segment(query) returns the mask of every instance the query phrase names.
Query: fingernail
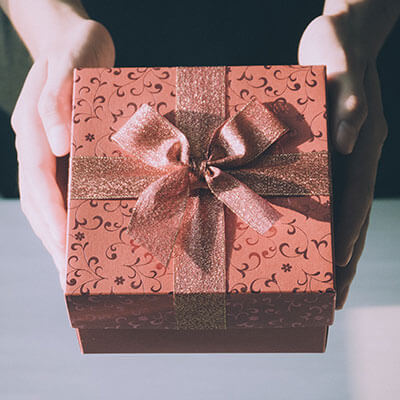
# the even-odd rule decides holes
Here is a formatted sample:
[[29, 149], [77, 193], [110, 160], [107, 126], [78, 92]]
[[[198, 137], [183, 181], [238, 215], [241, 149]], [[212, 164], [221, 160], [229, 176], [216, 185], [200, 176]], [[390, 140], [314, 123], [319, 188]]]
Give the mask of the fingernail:
[[60, 157], [68, 154], [70, 146], [68, 142], [68, 136], [66, 132], [65, 128], [60, 126], [61, 127], [54, 127], [50, 132], [48, 136], [48, 140], [52, 151], [55, 156]]
[[341, 268], [346, 268], [350, 261], [351, 257], [347, 258], [344, 258], [342, 262], [336, 261], [336, 265]]
[[346, 267], [349, 263], [351, 260], [353, 252], [353, 246], [345, 251], [341, 251], [340, 253], [336, 255], [335, 260], [335, 264], [340, 267]]
[[336, 134], [336, 140], [338, 151], [344, 154], [349, 154], [353, 151], [356, 141], [357, 137], [357, 133], [354, 127], [350, 125], [346, 120], [340, 122]]

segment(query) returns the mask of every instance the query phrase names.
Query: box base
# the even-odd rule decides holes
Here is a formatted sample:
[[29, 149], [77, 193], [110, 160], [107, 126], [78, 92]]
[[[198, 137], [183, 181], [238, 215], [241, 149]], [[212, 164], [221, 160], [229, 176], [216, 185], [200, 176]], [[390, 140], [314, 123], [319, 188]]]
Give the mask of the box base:
[[201, 331], [141, 329], [76, 329], [82, 352], [86, 354], [93, 353], [321, 353], [325, 351], [327, 342], [328, 326], [307, 328], [284, 328], [250, 329], [208, 330]]

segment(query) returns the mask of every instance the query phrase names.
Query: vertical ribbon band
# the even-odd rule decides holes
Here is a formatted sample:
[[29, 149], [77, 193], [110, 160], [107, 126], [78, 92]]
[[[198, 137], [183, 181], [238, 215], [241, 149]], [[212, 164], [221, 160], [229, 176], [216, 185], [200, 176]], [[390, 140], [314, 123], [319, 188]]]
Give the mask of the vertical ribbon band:
[[[174, 278], [174, 300], [178, 329], [226, 329], [226, 308], [225, 304], [226, 288], [226, 271], [224, 205], [207, 190], [199, 189], [188, 198], [185, 214], [182, 223], [185, 229], [180, 230], [173, 252]], [[226, 67], [178, 67], [176, 81], [177, 85], [176, 114], [176, 126], [185, 133], [189, 143], [193, 161], [198, 163], [205, 158], [205, 153], [213, 132], [226, 119], [225, 110], [226, 86], [225, 88]], [[193, 235], [198, 238], [209, 238], [189, 243], [184, 242], [193, 239]], [[194, 247], [191, 255], [182, 250]]]

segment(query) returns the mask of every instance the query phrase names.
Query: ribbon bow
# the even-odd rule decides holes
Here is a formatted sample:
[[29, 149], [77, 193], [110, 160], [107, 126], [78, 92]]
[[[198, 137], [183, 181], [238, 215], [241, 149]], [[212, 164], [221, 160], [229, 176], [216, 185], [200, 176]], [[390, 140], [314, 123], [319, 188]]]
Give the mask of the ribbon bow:
[[[266, 200], [225, 170], [233, 168], [237, 170], [244, 166], [261, 154], [288, 130], [271, 112], [257, 101], [253, 100], [214, 131], [206, 148], [206, 159], [196, 160], [191, 157], [189, 143], [184, 133], [146, 104], [142, 105], [124, 127], [111, 137], [114, 141], [131, 156], [158, 172], [159, 177], [142, 191], [135, 206], [129, 225], [129, 232], [144, 246], [164, 264], [168, 265], [187, 204], [188, 199], [193, 191], [208, 188], [212, 194], [251, 227], [262, 235], [282, 216]], [[211, 252], [200, 257], [191, 257], [199, 268], [207, 269], [212, 266], [212, 248]], [[219, 236], [217, 232], [210, 232], [224, 227], [213, 223], [207, 225], [206, 235], [213, 237]], [[196, 246], [201, 246], [203, 241], [194, 230], [192, 238], [186, 236], [186, 241]], [[208, 208], [207, 212], [213, 214], [212, 210]], [[164, 238], [160, 241], [160, 232]]]

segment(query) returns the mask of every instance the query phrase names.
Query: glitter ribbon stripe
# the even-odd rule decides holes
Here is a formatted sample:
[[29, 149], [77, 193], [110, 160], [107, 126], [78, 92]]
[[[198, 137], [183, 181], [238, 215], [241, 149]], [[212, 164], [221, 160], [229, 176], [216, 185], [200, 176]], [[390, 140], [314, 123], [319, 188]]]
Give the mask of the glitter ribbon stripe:
[[129, 233], [166, 266], [172, 260], [174, 275], [174, 300], [178, 329], [226, 329], [225, 303], [226, 289], [226, 276], [224, 206], [228, 207], [246, 223], [262, 235], [281, 217], [265, 197], [271, 195], [295, 196], [329, 194], [329, 181], [326, 166], [327, 152], [269, 155], [265, 150], [287, 132], [287, 128], [264, 106], [254, 100], [225, 122], [225, 67], [186, 67], [177, 69], [176, 127], [146, 104], [142, 105], [132, 117], [112, 138], [130, 156], [114, 158], [75, 157], [72, 162], [72, 175], [71, 198], [137, 198], [129, 226]]
[[[258, 165], [248, 168], [226, 170], [229, 174], [246, 183], [248, 187], [262, 197], [274, 196], [297, 196], [330, 195], [330, 184], [326, 168], [329, 154], [325, 151], [307, 153], [290, 153], [271, 155], [266, 155]], [[137, 167], [137, 162], [130, 157], [86, 157], [74, 157], [72, 161], [72, 168], [74, 172], [70, 191], [72, 199], [137, 199], [143, 190], [158, 178], [159, 171]]]
[[[225, 231], [224, 205], [207, 190], [197, 190], [188, 199], [186, 209], [173, 251], [174, 275], [174, 302], [178, 329], [226, 329], [226, 308], [225, 304], [226, 286]], [[177, 76], [176, 127], [184, 132], [189, 144], [192, 164], [196, 169], [207, 157], [207, 146], [213, 133], [225, 121], [225, 67], [191, 68], [177, 68]]]

